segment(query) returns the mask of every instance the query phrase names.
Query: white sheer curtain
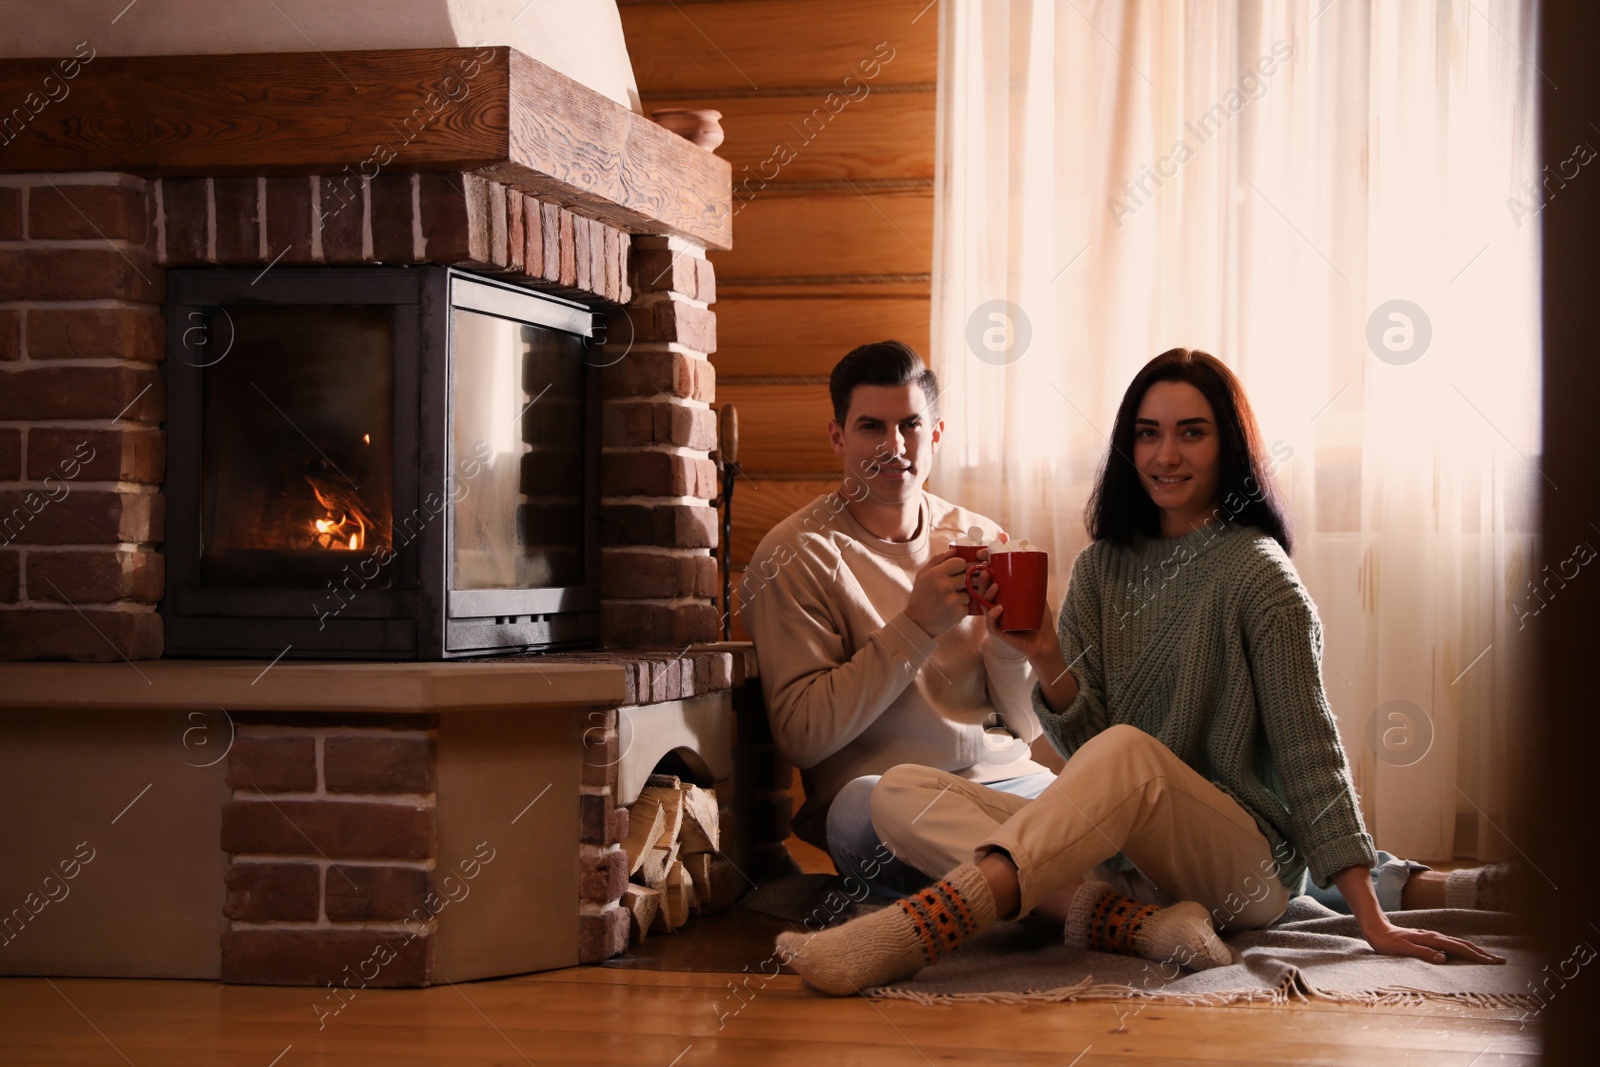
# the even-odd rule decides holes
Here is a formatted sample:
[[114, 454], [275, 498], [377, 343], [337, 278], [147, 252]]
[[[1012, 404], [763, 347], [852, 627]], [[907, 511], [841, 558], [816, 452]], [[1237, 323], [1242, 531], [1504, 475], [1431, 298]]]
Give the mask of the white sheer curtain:
[[1541, 204], [1523, 186], [1536, 178], [1534, 11], [1508, 0], [1121, 3], [1090, 0], [943, 0], [941, 11], [933, 362], [942, 379], [946, 436], [933, 488], [1054, 551], [1052, 599], [1058, 604], [1073, 556], [1088, 542], [1081, 515], [1123, 390], [1148, 358], [1174, 345], [1210, 350], [1241, 376], [1268, 441], [1290, 459], [1278, 470], [1296, 528], [1295, 560], [1320, 608], [1326, 632], [1325, 679], [1379, 846], [1420, 860], [1514, 855], [1504, 836], [1526, 694], [1519, 667], [1530, 631], [1538, 460], [1537, 236]]

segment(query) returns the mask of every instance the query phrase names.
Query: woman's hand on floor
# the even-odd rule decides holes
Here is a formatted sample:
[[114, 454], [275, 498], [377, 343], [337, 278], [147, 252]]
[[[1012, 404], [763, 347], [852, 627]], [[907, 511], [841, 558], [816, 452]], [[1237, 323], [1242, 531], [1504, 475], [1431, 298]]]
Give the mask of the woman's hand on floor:
[[1480, 948], [1468, 941], [1432, 931], [1397, 926], [1390, 921], [1378, 902], [1370, 876], [1370, 867], [1352, 866], [1335, 873], [1331, 879], [1350, 906], [1362, 935], [1378, 954], [1413, 957], [1437, 964], [1445, 963], [1451, 956], [1482, 964], [1504, 964], [1505, 958]]
[[1436, 964], [1444, 963], [1452, 956], [1483, 964], [1504, 964], [1505, 958], [1485, 950], [1466, 940], [1427, 930], [1399, 927], [1382, 917], [1379, 922], [1369, 924], [1372, 928], [1363, 930], [1363, 935], [1378, 954], [1415, 957]]

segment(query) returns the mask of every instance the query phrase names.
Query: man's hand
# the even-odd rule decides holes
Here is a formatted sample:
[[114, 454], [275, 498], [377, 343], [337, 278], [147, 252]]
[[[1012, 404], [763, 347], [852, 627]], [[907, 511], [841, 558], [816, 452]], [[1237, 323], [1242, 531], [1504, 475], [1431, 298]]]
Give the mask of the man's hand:
[[965, 617], [969, 598], [965, 588], [966, 563], [951, 549], [934, 557], [916, 573], [905, 614], [931, 637], [937, 637], [957, 624]]
[[[998, 597], [999, 589], [998, 583], [993, 580], [992, 573], [987, 569], [974, 576], [973, 587], [984, 600], [993, 601]], [[977, 558], [980, 563], [989, 563], [991, 556], [988, 547], [983, 547], [978, 550]], [[1008, 543], [1010, 539], [1008, 534], [1003, 530], [998, 532], [998, 540], [1003, 544]], [[972, 599], [969, 593], [969, 605]], [[980, 607], [983, 601], [979, 601]]]

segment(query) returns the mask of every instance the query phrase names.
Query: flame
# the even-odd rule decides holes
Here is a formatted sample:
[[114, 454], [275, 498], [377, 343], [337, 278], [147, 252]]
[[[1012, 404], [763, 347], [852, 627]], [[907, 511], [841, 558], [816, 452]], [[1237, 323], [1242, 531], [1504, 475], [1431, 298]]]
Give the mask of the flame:
[[326, 517], [314, 519], [312, 523], [313, 543], [319, 547], [336, 550], [359, 551], [365, 546], [372, 523], [361, 502], [355, 495], [342, 493], [326, 483], [308, 477], [317, 502], [326, 512]]

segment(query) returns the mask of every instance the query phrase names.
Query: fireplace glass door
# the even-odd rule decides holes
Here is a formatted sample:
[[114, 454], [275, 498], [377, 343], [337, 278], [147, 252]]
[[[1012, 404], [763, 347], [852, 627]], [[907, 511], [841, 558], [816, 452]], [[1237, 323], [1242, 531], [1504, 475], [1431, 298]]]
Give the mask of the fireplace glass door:
[[448, 437], [454, 483], [446, 558], [448, 631], [451, 644], [485, 646], [515, 638], [556, 647], [584, 640], [598, 620], [599, 370], [590, 362], [587, 338], [592, 322], [588, 309], [547, 299], [532, 304], [527, 296], [473, 279], [458, 278], [451, 291]]
[[319, 588], [351, 565], [389, 551], [393, 518], [393, 312], [385, 306], [237, 306], [214, 313], [207, 328], [232, 342], [225, 356], [202, 374], [201, 582], [208, 587]]
[[453, 309], [454, 349], [451, 386], [453, 451], [459, 462], [470, 456], [454, 511], [450, 565], [451, 590], [542, 589], [576, 586], [584, 582], [585, 358], [583, 337], [459, 307]]

